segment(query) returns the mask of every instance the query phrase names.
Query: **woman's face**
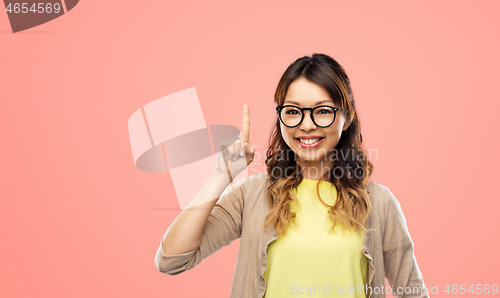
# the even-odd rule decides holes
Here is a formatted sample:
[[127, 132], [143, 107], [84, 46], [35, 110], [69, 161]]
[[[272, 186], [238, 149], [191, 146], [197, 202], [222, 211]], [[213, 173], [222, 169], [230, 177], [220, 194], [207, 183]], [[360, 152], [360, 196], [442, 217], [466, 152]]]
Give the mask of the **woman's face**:
[[[298, 126], [292, 128], [285, 126], [280, 120], [280, 127], [284, 140], [299, 158], [295, 158], [300, 167], [308, 166], [319, 166], [322, 160], [327, 162], [326, 166], [332, 166], [334, 162], [327, 158], [330, 152], [335, 148], [339, 141], [343, 130], [347, 129], [348, 125], [345, 125], [345, 117], [343, 112], [340, 110], [336, 112], [335, 121], [328, 127], [323, 128], [315, 125], [310, 116], [310, 111], [304, 111], [304, 117], [302, 121]], [[334, 104], [332, 99], [324, 88], [301, 77], [293, 81], [290, 85], [283, 105], [294, 105], [303, 108], [313, 108], [319, 105], [328, 105], [332, 107], [339, 107]], [[303, 144], [299, 139], [312, 138], [320, 138], [319, 143], [308, 145]]]

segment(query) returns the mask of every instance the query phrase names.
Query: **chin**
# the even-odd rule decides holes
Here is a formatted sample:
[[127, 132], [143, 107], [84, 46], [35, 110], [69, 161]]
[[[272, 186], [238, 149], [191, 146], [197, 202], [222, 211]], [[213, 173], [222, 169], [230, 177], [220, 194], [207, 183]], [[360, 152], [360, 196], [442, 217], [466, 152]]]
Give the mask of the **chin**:
[[296, 154], [302, 159], [300, 160], [309, 161], [318, 161], [320, 160], [325, 157], [322, 155], [320, 156], [316, 154]]

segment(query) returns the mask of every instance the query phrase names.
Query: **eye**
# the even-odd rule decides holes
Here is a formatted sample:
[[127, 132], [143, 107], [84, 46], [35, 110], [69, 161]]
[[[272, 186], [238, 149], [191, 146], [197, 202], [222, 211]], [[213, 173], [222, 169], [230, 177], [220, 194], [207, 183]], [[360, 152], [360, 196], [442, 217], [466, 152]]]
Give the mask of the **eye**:
[[286, 106], [288, 107], [284, 107], [282, 111], [282, 115], [293, 116], [300, 116], [301, 114], [301, 110], [296, 107], [290, 106]]
[[334, 112], [332, 108], [328, 108], [324, 107], [323, 108], [319, 108], [317, 112], [317, 114], [321, 114], [324, 115], [329, 114], [333, 114]]

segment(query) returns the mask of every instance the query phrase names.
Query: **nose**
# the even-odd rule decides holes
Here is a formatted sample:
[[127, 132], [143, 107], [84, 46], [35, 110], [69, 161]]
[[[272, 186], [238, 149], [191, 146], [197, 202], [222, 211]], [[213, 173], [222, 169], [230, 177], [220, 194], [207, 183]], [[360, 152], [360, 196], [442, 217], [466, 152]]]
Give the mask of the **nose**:
[[300, 125], [300, 129], [306, 131], [306, 132], [309, 131], [313, 130], [317, 128], [313, 121], [312, 120], [312, 116], [311, 111], [304, 111], [304, 117], [301, 124]]

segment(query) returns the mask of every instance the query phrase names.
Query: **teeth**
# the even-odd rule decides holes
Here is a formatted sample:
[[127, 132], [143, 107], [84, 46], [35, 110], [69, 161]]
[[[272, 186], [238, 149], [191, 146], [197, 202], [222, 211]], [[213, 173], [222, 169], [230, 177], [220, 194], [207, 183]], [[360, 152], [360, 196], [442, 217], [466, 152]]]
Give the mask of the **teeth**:
[[301, 142], [305, 144], [313, 144], [320, 140], [320, 138], [316, 138], [314, 139], [300, 139]]

